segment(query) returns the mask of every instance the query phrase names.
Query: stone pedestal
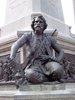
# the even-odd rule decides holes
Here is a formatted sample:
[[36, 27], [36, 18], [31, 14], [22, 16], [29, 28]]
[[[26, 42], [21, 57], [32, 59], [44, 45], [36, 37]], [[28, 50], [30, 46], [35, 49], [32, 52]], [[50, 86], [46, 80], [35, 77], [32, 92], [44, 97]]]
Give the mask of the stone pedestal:
[[15, 94], [14, 99], [15, 100], [75, 100], [75, 84], [71, 84], [70, 83], [66, 84], [58, 84], [54, 85], [56, 84], [50, 85], [29, 85], [21, 86], [19, 91]]
[[62, 84], [56, 83], [58, 84], [50, 83], [49, 85], [49, 83], [37, 85], [27, 85], [27, 84], [22, 86], [18, 89], [17, 90], [14, 84], [9, 84], [11, 85], [7, 84], [2, 84], [4, 83], [0, 84], [0, 100], [75, 100], [75, 83], [68, 83]]
[[75, 83], [63, 83], [65, 84], [61, 83], [56, 83], [56, 84], [52, 82], [53, 83], [48, 83], [37, 85], [28, 85], [28, 84], [20, 86], [19, 90], [18, 88], [17, 90], [14, 84], [10, 84], [9, 86], [9, 83], [5, 84], [4, 83], [0, 84], [0, 100], [75, 100]]

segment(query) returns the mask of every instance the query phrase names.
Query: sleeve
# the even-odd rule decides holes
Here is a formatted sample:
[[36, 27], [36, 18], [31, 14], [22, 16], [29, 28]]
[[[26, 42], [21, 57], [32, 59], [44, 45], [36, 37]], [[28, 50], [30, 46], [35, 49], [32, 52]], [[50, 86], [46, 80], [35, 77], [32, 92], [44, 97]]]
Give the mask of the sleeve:
[[28, 33], [26, 34], [24, 34], [20, 37], [22, 38], [20, 38], [12, 45], [10, 54], [10, 58], [13, 59], [14, 59], [19, 48], [23, 46], [24, 44], [28, 44], [29, 40], [29, 35], [31, 34]]

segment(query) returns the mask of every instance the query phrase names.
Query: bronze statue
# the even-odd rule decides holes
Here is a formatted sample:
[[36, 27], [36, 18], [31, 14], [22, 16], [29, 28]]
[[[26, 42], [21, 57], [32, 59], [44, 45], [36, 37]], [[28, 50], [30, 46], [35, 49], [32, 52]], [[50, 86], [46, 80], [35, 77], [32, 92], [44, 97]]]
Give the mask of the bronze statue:
[[3, 64], [3, 77], [4, 81], [11, 81], [12, 79], [12, 71], [9, 65], [9, 62], [7, 61], [6, 60]]
[[4, 79], [3, 78], [3, 61], [0, 61], [0, 80]]
[[[25, 34], [21, 35], [23, 36], [17, 40], [13, 45], [11, 49], [10, 59], [13, 60], [14, 60], [14, 59], [19, 48], [23, 46], [25, 43], [30, 49], [30, 53], [27, 58], [23, 65], [24, 65], [24, 69], [23, 69], [25, 74], [25, 78], [26, 78], [28, 82], [30, 82], [34, 84], [37, 84], [45, 82], [54, 81], [60, 81], [61, 78], [63, 73], [63, 68], [61, 64], [59, 63], [63, 60], [64, 54], [63, 50], [60, 48], [56, 41], [54, 37], [49, 34], [44, 33], [44, 31], [47, 27], [46, 21], [44, 17], [40, 15], [36, 17], [35, 17], [32, 22], [31, 26], [33, 30], [33, 32], [29, 32]], [[59, 55], [55, 57], [53, 57], [52, 53], [52, 49], [56, 51], [55, 52]]]

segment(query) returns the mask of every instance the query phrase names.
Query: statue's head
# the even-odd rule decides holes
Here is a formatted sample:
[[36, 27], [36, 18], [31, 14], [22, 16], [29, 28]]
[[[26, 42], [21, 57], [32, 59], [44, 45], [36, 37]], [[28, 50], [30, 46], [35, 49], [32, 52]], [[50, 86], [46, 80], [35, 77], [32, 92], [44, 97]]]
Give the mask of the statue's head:
[[31, 26], [34, 31], [35, 31], [36, 28], [40, 28], [44, 31], [47, 27], [47, 24], [45, 18], [41, 15], [38, 16], [33, 18], [33, 20]]

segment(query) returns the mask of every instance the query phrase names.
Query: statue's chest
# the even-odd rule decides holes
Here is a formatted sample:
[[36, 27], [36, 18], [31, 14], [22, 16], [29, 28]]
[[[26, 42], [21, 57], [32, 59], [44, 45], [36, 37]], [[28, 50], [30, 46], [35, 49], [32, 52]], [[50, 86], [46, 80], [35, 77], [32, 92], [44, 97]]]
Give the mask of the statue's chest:
[[49, 38], [50, 37], [46, 37], [45, 36], [41, 37], [33, 37], [30, 41], [30, 47], [32, 51], [37, 50], [38, 48], [42, 49], [40, 50], [44, 52], [45, 51], [47, 47], [51, 47], [51, 42]]

